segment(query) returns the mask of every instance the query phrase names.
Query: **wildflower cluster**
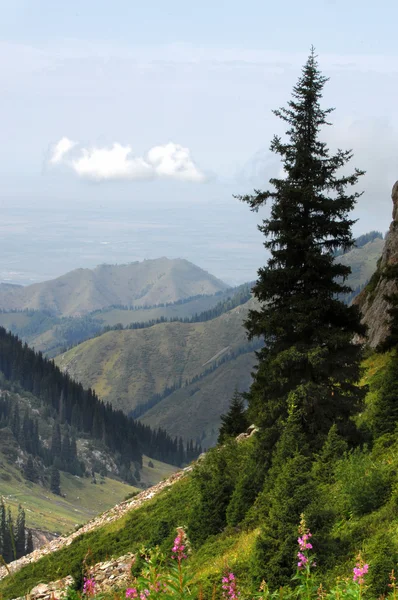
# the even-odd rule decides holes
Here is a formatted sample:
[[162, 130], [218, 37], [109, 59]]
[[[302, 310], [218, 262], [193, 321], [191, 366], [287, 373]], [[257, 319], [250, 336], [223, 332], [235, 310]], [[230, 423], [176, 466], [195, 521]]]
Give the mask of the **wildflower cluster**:
[[95, 594], [95, 589], [96, 585], [95, 581], [92, 577], [88, 578], [84, 577], [83, 591], [84, 592], [82, 593], [88, 597], [93, 597]]
[[[157, 547], [150, 549], [142, 548], [135, 558], [133, 565], [131, 586], [125, 590], [125, 600], [155, 600], [160, 597], [166, 600], [184, 600], [188, 598], [204, 600], [203, 591], [197, 589], [187, 559], [190, 549], [189, 541], [184, 529], [179, 527], [171, 549], [171, 560]], [[270, 592], [267, 583], [263, 581], [258, 592], [251, 595], [250, 598], [260, 600], [363, 600], [367, 591], [365, 580], [370, 567], [358, 554], [351, 578], [338, 578], [335, 587], [328, 591], [316, 580], [313, 569], [316, 565], [313, 554], [312, 535], [302, 514], [298, 534], [297, 571], [293, 579], [296, 583], [293, 589], [289, 587]], [[229, 568], [221, 579], [222, 600], [242, 600], [235, 574]], [[96, 596], [96, 582], [87, 570], [87, 575], [84, 579], [83, 594], [87, 599]], [[398, 600], [395, 572], [391, 571], [388, 600]], [[69, 593], [66, 600], [74, 600], [81, 598], [81, 595], [74, 596]], [[218, 597], [215, 585], [212, 598]], [[121, 600], [121, 596], [115, 595], [114, 600]]]
[[237, 600], [240, 594], [237, 590], [237, 585], [235, 575], [231, 572], [222, 578], [223, 598], [230, 600]]

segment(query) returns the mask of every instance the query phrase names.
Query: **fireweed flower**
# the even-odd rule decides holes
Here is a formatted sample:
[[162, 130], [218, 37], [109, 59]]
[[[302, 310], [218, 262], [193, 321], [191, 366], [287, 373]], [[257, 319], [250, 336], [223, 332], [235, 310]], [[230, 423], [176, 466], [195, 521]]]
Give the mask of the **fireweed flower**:
[[223, 598], [230, 600], [236, 600], [241, 593], [237, 591], [237, 587], [235, 575], [231, 572], [223, 577], [222, 580]]
[[126, 598], [138, 598], [138, 593], [136, 588], [127, 588], [126, 591]]
[[89, 597], [91, 597], [95, 595], [95, 585], [96, 587], [95, 580], [92, 578], [88, 578], [84, 577], [83, 594], [84, 594]]
[[172, 550], [172, 558], [177, 560], [179, 564], [188, 557], [186, 553], [188, 549], [187, 544], [186, 534], [183, 528], [179, 527], [181, 528], [177, 528], [177, 536], [174, 541], [174, 544]]
[[299, 531], [299, 536], [297, 540], [299, 547], [299, 552], [297, 553], [298, 561], [297, 566], [300, 571], [306, 568], [316, 567], [316, 563], [308, 555], [308, 551], [312, 549], [313, 547], [310, 541], [309, 541], [312, 536], [311, 532], [306, 526], [304, 515], [301, 515], [301, 518], [298, 533]]
[[368, 574], [369, 565], [365, 563], [364, 565], [360, 559], [356, 564], [356, 565], [353, 569], [353, 581], [359, 583], [360, 585], [364, 584], [364, 575]]

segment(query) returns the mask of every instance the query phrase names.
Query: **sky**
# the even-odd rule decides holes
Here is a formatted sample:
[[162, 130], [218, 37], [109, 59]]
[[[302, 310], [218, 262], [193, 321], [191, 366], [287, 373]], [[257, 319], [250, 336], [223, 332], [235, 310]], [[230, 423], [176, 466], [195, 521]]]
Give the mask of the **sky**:
[[355, 235], [374, 229], [387, 231], [391, 217], [391, 188], [398, 176], [398, 49], [396, 42], [397, 3], [392, 1], [292, 0], [276, 3], [265, 0], [183, 2], [179, 0], [136, 2], [132, 0], [68, 0], [0, 0], [0, 106], [2, 143], [0, 147], [0, 280], [26, 284], [55, 276], [77, 267], [92, 267], [102, 262], [121, 263], [163, 256], [186, 258], [232, 284], [254, 279], [257, 270], [267, 259], [256, 225], [264, 215], [253, 214], [233, 196], [249, 192], [255, 187], [266, 189], [269, 178], [280, 174], [279, 160], [268, 151], [271, 137], [285, 130], [271, 111], [286, 103], [312, 45], [316, 48], [321, 70], [330, 79], [324, 90], [323, 105], [336, 107], [331, 119], [333, 125], [322, 133], [331, 148], [353, 148], [352, 166], [367, 170], [358, 187], [365, 192], [355, 208]]

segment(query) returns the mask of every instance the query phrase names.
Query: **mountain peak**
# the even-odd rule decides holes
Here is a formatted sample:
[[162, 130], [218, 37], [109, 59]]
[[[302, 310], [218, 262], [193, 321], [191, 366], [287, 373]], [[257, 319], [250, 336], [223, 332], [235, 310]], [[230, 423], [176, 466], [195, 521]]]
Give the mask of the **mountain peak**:
[[171, 259], [164, 257], [157, 259], [152, 259], [120, 265], [100, 265], [93, 269], [81, 268], [69, 272], [55, 279], [23, 287], [11, 286], [0, 286], [0, 309], [7, 310], [49, 310], [60, 316], [74, 316], [81, 315], [115, 305], [136, 306], [146, 306], [174, 302], [198, 295], [210, 295], [229, 288], [229, 286], [206, 271], [184, 259]]

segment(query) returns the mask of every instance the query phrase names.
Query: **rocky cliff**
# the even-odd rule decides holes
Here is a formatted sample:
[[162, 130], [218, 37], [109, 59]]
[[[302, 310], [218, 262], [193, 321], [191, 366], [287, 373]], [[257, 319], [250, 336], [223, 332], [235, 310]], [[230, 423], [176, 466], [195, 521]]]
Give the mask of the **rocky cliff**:
[[388, 316], [387, 314], [388, 304], [384, 298], [385, 294], [390, 294], [397, 291], [395, 282], [385, 278], [384, 273], [387, 266], [398, 263], [398, 180], [394, 185], [392, 191], [393, 211], [392, 216], [392, 220], [381, 257], [378, 263], [377, 269], [366, 288], [359, 294], [354, 303], [358, 305], [361, 311], [362, 317], [362, 322], [368, 326], [367, 340], [370, 347], [374, 348], [379, 344], [384, 341], [388, 333]]

